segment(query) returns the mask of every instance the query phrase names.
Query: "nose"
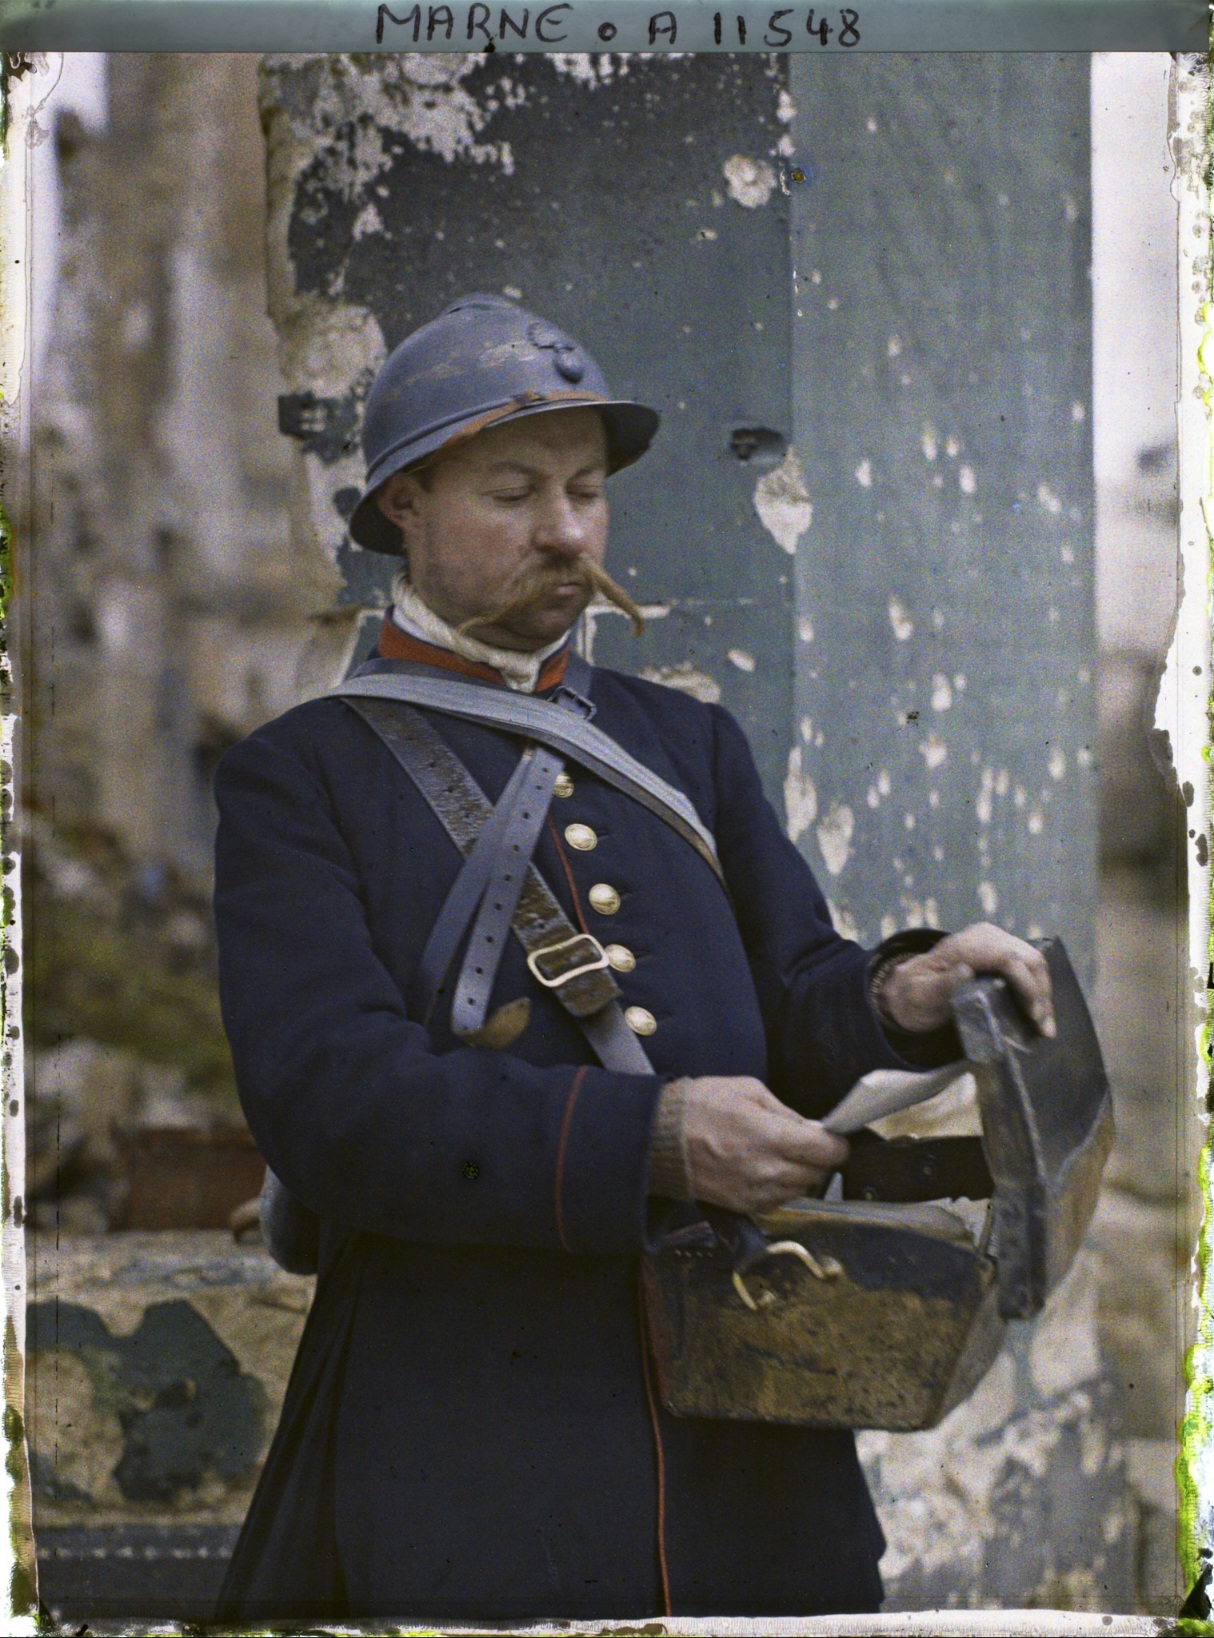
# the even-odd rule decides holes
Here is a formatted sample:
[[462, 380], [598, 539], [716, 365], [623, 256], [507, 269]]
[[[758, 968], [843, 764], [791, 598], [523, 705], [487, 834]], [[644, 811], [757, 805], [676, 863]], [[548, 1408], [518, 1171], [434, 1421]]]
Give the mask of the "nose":
[[576, 557], [585, 552], [590, 542], [590, 527], [584, 506], [579, 508], [562, 487], [554, 486], [546, 491], [536, 512], [532, 540], [536, 549], [559, 556]]

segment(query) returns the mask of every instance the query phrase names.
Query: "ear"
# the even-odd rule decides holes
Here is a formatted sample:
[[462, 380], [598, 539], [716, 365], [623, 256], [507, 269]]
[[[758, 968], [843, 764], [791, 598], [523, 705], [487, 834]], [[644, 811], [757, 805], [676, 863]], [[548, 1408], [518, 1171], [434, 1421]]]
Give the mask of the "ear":
[[410, 473], [401, 471], [395, 473], [382, 484], [375, 494], [375, 503], [383, 515], [398, 528], [407, 541], [409, 528], [417, 520], [419, 496], [423, 493], [421, 483]]

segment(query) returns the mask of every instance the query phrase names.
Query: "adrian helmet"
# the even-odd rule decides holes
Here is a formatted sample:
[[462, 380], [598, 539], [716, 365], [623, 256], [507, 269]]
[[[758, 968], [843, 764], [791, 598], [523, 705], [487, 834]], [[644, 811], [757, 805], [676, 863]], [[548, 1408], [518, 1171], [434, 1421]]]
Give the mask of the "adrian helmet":
[[365, 487], [348, 522], [352, 539], [369, 549], [398, 555], [404, 550], [399, 531], [380, 511], [373, 496], [386, 478], [501, 422], [580, 405], [597, 409], [607, 433], [610, 472], [634, 463], [647, 450], [660, 421], [656, 411], [640, 403], [614, 397], [599, 366], [581, 345], [555, 325], [496, 295], [474, 294], [456, 300], [437, 317], [407, 336], [391, 353], [374, 379], [365, 406], [362, 440], [367, 472]]

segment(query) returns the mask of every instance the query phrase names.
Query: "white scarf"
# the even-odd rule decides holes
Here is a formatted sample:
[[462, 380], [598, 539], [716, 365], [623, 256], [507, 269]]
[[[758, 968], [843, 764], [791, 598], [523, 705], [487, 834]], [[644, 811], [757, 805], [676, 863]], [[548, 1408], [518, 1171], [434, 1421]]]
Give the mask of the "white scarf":
[[393, 622], [399, 629], [416, 638], [454, 653], [468, 660], [489, 666], [498, 671], [510, 690], [533, 693], [545, 661], [560, 650], [568, 640], [566, 636], [535, 652], [524, 652], [498, 648], [457, 631], [430, 608], [406, 579], [400, 575], [394, 588]]

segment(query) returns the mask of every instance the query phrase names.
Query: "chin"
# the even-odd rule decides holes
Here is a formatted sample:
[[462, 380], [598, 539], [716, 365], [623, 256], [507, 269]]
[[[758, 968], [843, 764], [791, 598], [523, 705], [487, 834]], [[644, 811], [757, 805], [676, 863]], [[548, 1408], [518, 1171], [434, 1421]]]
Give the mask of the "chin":
[[524, 620], [513, 623], [506, 629], [513, 640], [526, 643], [533, 648], [539, 648], [555, 642], [571, 630], [582, 613], [582, 607], [572, 611], [566, 609], [545, 614], [533, 613]]
[[542, 627], [537, 626], [524, 633], [517, 633], [518, 640], [527, 642], [530, 647], [537, 649], [550, 645], [569, 633], [576, 621], [565, 619], [558, 621], [554, 621]]

